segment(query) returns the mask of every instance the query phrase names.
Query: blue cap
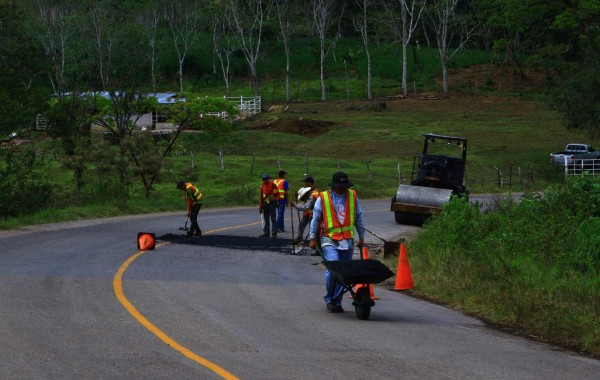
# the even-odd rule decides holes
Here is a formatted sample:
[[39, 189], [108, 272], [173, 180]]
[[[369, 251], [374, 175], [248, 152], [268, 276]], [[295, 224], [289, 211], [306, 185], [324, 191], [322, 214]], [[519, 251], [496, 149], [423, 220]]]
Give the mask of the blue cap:
[[267, 173], [266, 173], [262, 175], [262, 180], [270, 179], [272, 177]]

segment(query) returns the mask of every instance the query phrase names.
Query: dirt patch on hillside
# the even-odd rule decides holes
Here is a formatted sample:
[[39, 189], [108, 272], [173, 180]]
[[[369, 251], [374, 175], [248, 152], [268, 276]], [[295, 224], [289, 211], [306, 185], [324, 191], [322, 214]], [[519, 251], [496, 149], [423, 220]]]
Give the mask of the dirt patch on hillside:
[[317, 137], [327, 132], [330, 126], [334, 125], [335, 123], [328, 121], [310, 119], [302, 117], [296, 118], [285, 118], [263, 121], [259, 121], [254, 123], [249, 126], [250, 129], [259, 130], [267, 130], [275, 132], [289, 133], [309, 137]]
[[[474, 92], [485, 90], [500, 92], [507, 92], [516, 93], [530, 89], [540, 89], [547, 85], [551, 81], [552, 73], [544, 71], [541, 67], [526, 67], [523, 71], [523, 77], [519, 78], [518, 70], [515, 66], [507, 64], [484, 64], [480, 65], [475, 65], [468, 68], [450, 70], [449, 77], [450, 85], [453, 92]], [[441, 78], [437, 78], [436, 82], [441, 88], [442, 82]]]

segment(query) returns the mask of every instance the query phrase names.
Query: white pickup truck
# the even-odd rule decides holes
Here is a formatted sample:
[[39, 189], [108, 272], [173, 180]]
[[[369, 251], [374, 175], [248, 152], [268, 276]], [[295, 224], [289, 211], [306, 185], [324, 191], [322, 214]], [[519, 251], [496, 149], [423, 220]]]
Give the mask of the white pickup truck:
[[593, 147], [587, 144], [571, 143], [573, 144], [567, 144], [565, 150], [563, 151], [550, 154], [550, 163], [554, 165], [560, 165], [564, 166], [566, 160], [583, 159], [600, 159], [600, 152], [596, 151]]

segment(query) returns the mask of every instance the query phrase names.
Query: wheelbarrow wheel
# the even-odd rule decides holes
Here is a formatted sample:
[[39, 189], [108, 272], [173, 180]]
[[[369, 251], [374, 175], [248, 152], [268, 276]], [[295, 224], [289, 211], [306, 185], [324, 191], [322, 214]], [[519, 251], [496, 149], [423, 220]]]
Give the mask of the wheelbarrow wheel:
[[364, 287], [359, 288], [356, 294], [354, 302], [355, 308], [355, 312], [358, 319], [362, 320], [366, 320], [369, 318], [372, 304], [370, 297], [370, 293], [368, 287]]

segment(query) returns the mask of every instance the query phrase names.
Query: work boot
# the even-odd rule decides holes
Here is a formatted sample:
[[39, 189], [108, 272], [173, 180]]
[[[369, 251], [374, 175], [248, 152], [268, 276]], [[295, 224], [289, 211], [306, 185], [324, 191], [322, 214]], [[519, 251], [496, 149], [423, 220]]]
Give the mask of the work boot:
[[194, 235], [192, 231], [188, 231], [187, 234], [189, 236], [193, 236]]
[[265, 233], [262, 234], [258, 236], [262, 238], [270, 237], [270, 235]]
[[272, 238], [277, 238], [277, 233], [272, 233], [272, 237], [271, 235]]
[[332, 303], [327, 303], [327, 311], [331, 313], [339, 313], [344, 312], [344, 311], [341, 305], [336, 305]]
[[202, 232], [203, 231], [199, 230], [195, 232], [193, 236], [198, 236], [196, 237], [201, 236], [202, 236]]

